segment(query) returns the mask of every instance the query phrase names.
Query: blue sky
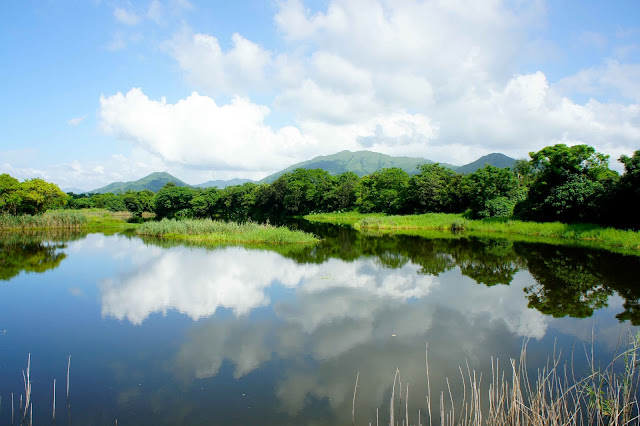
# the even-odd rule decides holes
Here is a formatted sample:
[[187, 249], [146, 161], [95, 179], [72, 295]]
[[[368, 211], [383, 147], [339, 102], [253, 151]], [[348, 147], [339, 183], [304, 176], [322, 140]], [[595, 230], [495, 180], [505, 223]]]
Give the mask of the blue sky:
[[0, 8], [0, 171], [21, 179], [41, 177], [67, 188], [93, 189], [116, 180], [133, 180], [155, 171], [168, 171], [191, 184], [236, 177], [259, 178], [299, 161], [344, 150], [368, 149], [394, 155], [416, 156], [461, 165], [494, 151], [521, 158], [547, 145], [586, 143], [611, 156], [611, 166], [621, 170], [616, 158], [640, 148], [640, 5], [637, 1], [410, 1], [365, 0], [201, 2], [193, 0], [97, 1], [41, 1], [4, 2]]

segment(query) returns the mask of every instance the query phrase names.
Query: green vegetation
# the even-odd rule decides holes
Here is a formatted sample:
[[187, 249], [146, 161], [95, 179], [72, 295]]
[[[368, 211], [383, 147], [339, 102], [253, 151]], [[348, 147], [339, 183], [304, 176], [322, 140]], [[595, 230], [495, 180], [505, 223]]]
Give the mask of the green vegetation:
[[[632, 157], [622, 156], [619, 161], [624, 164], [625, 173], [621, 176], [608, 168], [608, 157], [585, 145], [568, 146], [560, 144], [530, 153], [531, 160], [518, 160], [513, 165], [513, 170], [488, 165], [469, 174], [459, 174], [440, 164], [422, 164], [411, 174], [399, 167], [383, 168], [361, 178], [355, 171], [334, 175], [325, 170], [299, 168], [283, 174], [269, 184], [246, 183], [223, 188], [194, 188], [169, 182], [155, 193], [148, 190], [101, 194], [61, 195], [54, 185], [36, 180], [21, 183], [5, 174], [0, 181], [0, 212], [12, 214], [40, 213], [50, 208], [66, 207], [70, 209], [101, 208], [113, 211], [128, 211], [137, 218], [145, 212], [154, 212], [158, 218], [181, 219], [207, 218], [238, 222], [276, 220], [285, 217], [355, 210], [364, 213], [382, 213], [396, 215], [421, 215], [427, 213], [464, 214], [465, 219], [501, 219], [496, 222], [464, 222], [458, 217], [454, 228], [470, 227], [479, 232], [508, 232], [568, 238], [615, 241], [618, 246], [635, 248], [633, 235], [602, 230], [590, 225], [566, 228], [552, 222], [560, 222], [571, 224], [592, 223], [624, 229], [640, 230], [640, 215], [636, 214], [640, 206], [640, 151], [636, 151]], [[527, 225], [519, 221], [551, 222], [546, 228], [535, 224]], [[413, 227], [434, 226], [417, 224]]]
[[28, 179], [21, 183], [16, 179], [7, 174], [0, 174], [0, 214], [9, 214], [13, 215], [28, 214], [32, 215], [42, 213], [51, 208], [59, 208], [66, 205], [69, 197], [64, 193], [54, 184], [46, 182], [41, 179]]
[[135, 233], [142, 235], [206, 243], [235, 243], [258, 244], [314, 244], [320, 241], [317, 237], [303, 231], [292, 231], [285, 227], [278, 227], [267, 224], [259, 224], [248, 222], [243, 224], [205, 219], [196, 220], [192, 219], [177, 220], [173, 219], [165, 219], [155, 222], [147, 222], [139, 226]]
[[0, 215], [0, 230], [38, 229], [72, 229], [81, 228], [87, 225], [88, 221], [86, 216], [79, 212], [60, 210], [52, 210], [43, 214], [35, 215], [31, 215], [25, 214], [16, 216], [7, 214]]
[[43, 230], [55, 230], [60, 229], [93, 231], [94, 230], [121, 230], [134, 228], [137, 224], [127, 222], [134, 217], [130, 212], [125, 211], [119, 212], [113, 212], [103, 209], [84, 209], [75, 211], [67, 210], [51, 210], [39, 215], [23, 215], [15, 216], [6, 214], [0, 215], [0, 231], [11, 231], [20, 230], [24, 231]]
[[[461, 214], [432, 213], [421, 215], [391, 215], [375, 214], [371, 215], [354, 212], [340, 213], [316, 214], [304, 216], [305, 219], [316, 222], [350, 225], [359, 230], [381, 230], [385, 231], [412, 230], [462, 231], [476, 233], [489, 233], [512, 234], [568, 240], [573, 242], [582, 241], [590, 243], [603, 243], [598, 246], [613, 249], [625, 249], [625, 252], [640, 255], [640, 232], [607, 228], [590, 224], [565, 224], [557, 222], [546, 223], [528, 222], [505, 219], [493, 219], [475, 220], [467, 219]], [[407, 235], [412, 232], [402, 232]]]

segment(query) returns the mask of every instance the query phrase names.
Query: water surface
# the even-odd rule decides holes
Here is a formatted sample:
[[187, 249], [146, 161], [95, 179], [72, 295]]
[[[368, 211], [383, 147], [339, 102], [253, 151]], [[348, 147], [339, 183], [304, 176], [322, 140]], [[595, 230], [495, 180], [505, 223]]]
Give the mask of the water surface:
[[[256, 250], [239, 247], [197, 248], [123, 235], [0, 235], [0, 331], [0, 392], [0, 424], [10, 424], [12, 391], [16, 405], [23, 388], [22, 372], [31, 353], [34, 421], [52, 418], [53, 378], [57, 380], [57, 422], [67, 424], [169, 424], [350, 424], [355, 378], [359, 374], [355, 421], [362, 425], [374, 420], [379, 407], [381, 422], [388, 421], [388, 406], [394, 374], [399, 367], [403, 386], [409, 385], [411, 422], [420, 408], [424, 414], [426, 389], [425, 344], [429, 345], [429, 372], [436, 399], [450, 377], [454, 394], [460, 387], [459, 365], [490, 373], [492, 355], [507, 363], [528, 339], [528, 363], [536, 367], [545, 363], [554, 350], [568, 360], [573, 349], [577, 371], [584, 368], [584, 349], [594, 341], [594, 354], [607, 360], [627, 327], [640, 322], [639, 258], [580, 248], [513, 242], [504, 239], [452, 238], [429, 239], [403, 236], [369, 236], [341, 227], [304, 224], [325, 239], [320, 246], [300, 249]], [[70, 400], [66, 402], [67, 356], [71, 355]]]

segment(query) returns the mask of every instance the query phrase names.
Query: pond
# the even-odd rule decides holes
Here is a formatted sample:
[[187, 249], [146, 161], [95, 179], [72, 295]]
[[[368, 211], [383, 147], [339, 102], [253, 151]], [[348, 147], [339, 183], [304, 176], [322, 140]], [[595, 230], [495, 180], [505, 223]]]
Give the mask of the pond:
[[[388, 424], [395, 375], [398, 368], [396, 417], [408, 410], [411, 424], [418, 424], [418, 410], [424, 424], [428, 392], [437, 406], [442, 394], [461, 405], [462, 375], [482, 374], [488, 384], [494, 362], [508, 370], [510, 358], [519, 358], [525, 343], [528, 366], [534, 371], [555, 357], [570, 362], [577, 376], [587, 371], [586, 360], [590, 355], [606, 364], [640, 322], [640, 258], [590, 249], [441, 234], [442, 238], [363, 234], [340, 226], [297, 224], [325, 239], [318, 247], [260, 250], [237, 247], [198, 248], [127, 235], [25, 235], [0, 234], [0, 424], [11, 424], [11, 400], [13, 392], [16, 425], [29, 353], [34, 424], [52, 421], [53, 382], [56, 378], [56, 422], [61, 424], [100, 425], [225, 424], [248, 425], [351, 424], [355, 405], [355, 424]], [[69, 400], [65, 396], [70, 355]], [[428, 343], [429, 390], [427, 386], [426, 348]]]

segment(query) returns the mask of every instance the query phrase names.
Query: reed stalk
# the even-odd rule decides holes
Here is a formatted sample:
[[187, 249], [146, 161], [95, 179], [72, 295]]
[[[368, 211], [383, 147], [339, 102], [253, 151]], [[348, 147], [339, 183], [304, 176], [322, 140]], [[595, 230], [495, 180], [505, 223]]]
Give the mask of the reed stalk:
[[[636, 425], [640, 423], [640, 405], [638, 399], [640, 384], [640, 335], [630, 337], [627, 349], [615, 354], [606, 368], [600, 368], [592, 350], [585, 350], [589, 373], [584, 377], [576, 379], [573, 369], [573, 351], [570, 364], [562, 361], [562, 353], [555, 350], [545, 365], [537, 369], [535, 374], [531, 374], [527, 367], [527, 341], [523, 342], [519, 358], [511, 358], [504, 370], [498, 359], [491, 358], [491, 375], [488, 385], [483, 385], [483, 374], [472, 369], [466, 362], [466, 371], [459, 367], [462, 384], [462, 395], [454, 396], [450, 379], [446, 378], [446, 391], [440, 391], [438, 416], [432, 419], [428, 354], [428, 344], [425, 348], [425, 358], [427, 373], [427, 412], [430, 426], [433, 421], [444, 426], [487, 426], [518, 425], [524, 426], [617, 425]], [[409, 425], [408, 386], [404, 397], [405, 417], [396, 423], [394, 409], [396, 394], [395, 387], [400, 372], [396, 369], [391, 395], [390, 410], [390, 425], [394, 426], [398, 424]], [[417, 414], [417, 424], [422, 425], [422, 416], [420, 408]], [[376, 409], [376, 421], [379, 415]]]
[[66, 393], [67, 401], [69, 398], [69, 379], [70, 365], [71, 355], [69, 355], [68, 360], [67, 378], [66, 385]]
[[358, 385], [359, 373], [358, 371], [357, 375], [354, 390], [353, 402], [352, 407], [352, 426], [355, 425], [355, 402], [357, 389]]
[[53, 421], [55, 422], [56, 401], [56, 379], [54, 379], [53, 382]]

